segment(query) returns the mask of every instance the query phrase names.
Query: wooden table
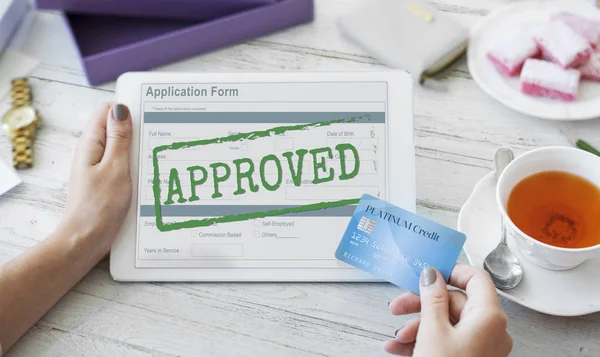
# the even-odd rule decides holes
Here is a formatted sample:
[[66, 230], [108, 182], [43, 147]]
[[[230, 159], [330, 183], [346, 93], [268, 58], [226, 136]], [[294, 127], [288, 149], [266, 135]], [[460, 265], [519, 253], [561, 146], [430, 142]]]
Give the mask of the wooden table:
[[[390, 316], [386, 303], [403, 291], [389, 284], [123, 284], [112, 281], [106, 263], [102, 263], [69, 293], [9, 352], [7, 356], [120, 356], [383, 356], [382, 341], [390, 338], [405, 318]], [[417, 89], [415, 95], [415, 124], [418, 213], [454, 228], [459, 210], [477, 181], [492, 169], [492, 153], [500, 145], [510, 145], [519, 153], [544, 145], [567, 145], [561, 129], [586, 138], [600, 147], [600, 122], [549, 122], [523, 116], [504, 107], [486, 95], [471, 78], [464, 62], [447, 76], [448, 93], [438, 93]], [[0, 198], [0, 262], [5, 262], [49, 235], [58, 223], [64, 210], [71, 159], [75, 144], [91, 112], [100, 102], [113, 100], [114, 83], [96, 87], [87, 86], [76, 52], [58, 13], [39, 12], [19, 50], [42, 60], [32, 77], [36, 105], [45, 119], [35, 145], [37, 158], [35, 168], [22, 174], [23, 184]], [[378, 61], [343, 40], [336, 28], [335, 19], [363, 0], [316, 0], [316, 19], [313, 23], [167, 66], [162, 69], [177, 71], [345, 70], [382, 68]], [[600, 314], [574, 318], [561, 318], [542, 315], [508, 301], [502, 301], [510, 320], [509, 329], [515, 340], [513, 356], [600, 356]], [[505, 1], [496, 0], [434, 0], [434, 6], [469, 26]], [[9, 163], [10, 145], [5, 135], [0, 140], [0, 157]], [[10, 100], [6, 96], [0, 103], [6, 109]]]

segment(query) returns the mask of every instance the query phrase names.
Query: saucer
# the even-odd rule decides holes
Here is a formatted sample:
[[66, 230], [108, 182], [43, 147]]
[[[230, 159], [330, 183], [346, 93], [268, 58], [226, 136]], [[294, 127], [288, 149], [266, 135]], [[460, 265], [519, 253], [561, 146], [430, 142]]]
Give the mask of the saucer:
[[[560, 316], [579, 316], [600, 311], [600, 280], [597, 275], [600, 270], [600, 259], [589, 260], [577, 267], [567, 271], [553, 271], [544, 269], [532, 263], [517, 247], [513, 238], [509, 234], [508, 239], [508, 246], [518, 257], [523, 267], [524, 275], [522, 282], [515, 288], [511, 290], [498, 290], [499, 294], [507, 299], [526, 307], [546, 314]], [[493, 172], [484, 177], [475, 187], [470, 197], [461, 209], [458, 220], [458, 230], [466, 234], [467, 238], [464, 248], [467, 257], [471, 265], [482, 267], [485, 257], [496, 247], [500, 240], [500, 223], [501, 215], [497, 206], [495, 193], [496, 185], [495, 173]]]

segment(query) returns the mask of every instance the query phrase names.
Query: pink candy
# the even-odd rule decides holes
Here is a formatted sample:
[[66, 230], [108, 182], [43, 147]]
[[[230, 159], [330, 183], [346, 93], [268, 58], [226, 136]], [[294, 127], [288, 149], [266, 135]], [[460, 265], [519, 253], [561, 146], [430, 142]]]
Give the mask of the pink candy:
[[600, 49], [596, 49], [592, 54], [589, 61], [585, 64], [579, 68], [580, 73], [582, 78], [585, 79], [595, 81], [600, 81]]
[[527, 59], [522, 68], [520, 80], [522, 92], [534, 96], [540, 96], [559, 99], [565, 101], [572, 101], [577, 97], [580, 78], [579, 71], [572, 69], [564, 69], [553, 63], [536, 59]]
[[600, 81], [600, 21], [568, 13], [559, 13], [552, 16], [549, 21], [540, 24], [536, 22], [524, 27], [513, 35], [506, 35], [502, 42], [498, 43], [487, 52], [487, 56], [491, 63], [502, 73], [507, 76], [515, 76], [520, 74], [520, 86], [523, 93], [534, 96], [548, 97], [565, 101], [574, 101], [578, 95], [580, 80]]
[[568, 26], [562, 22], [554, 21], [545, 26], [534, 35], [534, 40], [545, 56], [549, 58], [564, 69], [578, 66], [588, 61], [590, 57], [592, 50], [587, 40], [574, 31]]
[[592, 47], [596, 47], [600, 39], [600, 21], [596, 21], [583, 17], [567, 13], [562, 13], [554, 15], [551, 19], [551, 21], [559, 21], [564, 23], [581, 36], [585, 38]]
[[508, 38], [501, 42], [496, 44], [487, 54], [488, 59], [496, 66], [499, 71], [508, 76], [513, 76], [518, 75], [526, 59], [539, 55], [539, 51], [536, 44], [531, 37], [525, 36], [519, 34]]

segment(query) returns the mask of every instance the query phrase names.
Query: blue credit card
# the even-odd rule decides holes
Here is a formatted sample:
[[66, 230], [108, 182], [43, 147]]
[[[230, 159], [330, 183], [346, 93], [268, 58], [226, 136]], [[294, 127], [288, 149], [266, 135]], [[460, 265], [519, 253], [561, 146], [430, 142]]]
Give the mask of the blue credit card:
[[363, 195], [336, 251], [335, 255], [337, 259], [415, 293], [419, 295], [419, 282], [420, 274], [423, 268], [431, 267], [439, 270], [447, 282], [466, 239], [464, 234], [417, 215], [370, 195]]

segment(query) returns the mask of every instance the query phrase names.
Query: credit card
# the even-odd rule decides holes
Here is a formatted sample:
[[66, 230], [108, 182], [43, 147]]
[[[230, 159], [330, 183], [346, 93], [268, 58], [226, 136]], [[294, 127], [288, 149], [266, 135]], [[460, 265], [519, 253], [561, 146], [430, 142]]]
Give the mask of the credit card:
[[414, 293], [419, 294], [419, 280], [422, 269], [429, 267], [439, 270], [447, 282], [466, 239], [464, 234], [427, 219], [370, 195], [363, 195], [335, 253], [337, 259]]

